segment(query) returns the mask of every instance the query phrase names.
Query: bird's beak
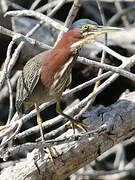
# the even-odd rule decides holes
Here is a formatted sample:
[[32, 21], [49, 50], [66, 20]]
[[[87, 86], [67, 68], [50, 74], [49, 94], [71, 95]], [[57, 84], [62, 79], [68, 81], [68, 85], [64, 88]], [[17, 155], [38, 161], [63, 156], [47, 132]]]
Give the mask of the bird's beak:
[[90, 32], [87, 34], [93, 34], [94, 36], [95, 37], [100, 35], [103, 34], [110, 32], [115, 32], [120, 31], [125, 29], [121, 28], [107, 26], [98, 26], [96, 27]]

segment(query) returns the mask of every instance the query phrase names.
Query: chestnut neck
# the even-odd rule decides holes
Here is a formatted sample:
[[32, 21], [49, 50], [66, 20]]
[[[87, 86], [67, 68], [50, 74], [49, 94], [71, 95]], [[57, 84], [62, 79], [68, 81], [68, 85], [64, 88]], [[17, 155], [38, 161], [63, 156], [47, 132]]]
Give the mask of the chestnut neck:
[[[70, 31], [66, 32], [60, 41], [58, 43], [54, 49], [52, 49], [44, 59], [44, 63], [41, 69], [41, 80], [43, 84], [47, 87], [49, 87], [53, 82], [53, 81], [55, 74], [56, 74], [61, 71], [61, 70], [67, 61], [73, 56], [75, 56], [74, 51], [73, 53], [70, 48], [72, 44], [82, 39], [83, 37], [80, 33], [80, 29], [74, 29]], [[72, 61], [77, 58], [75, 57], [74, 57]], [[72, 66], [69, 67], [72, 68]], [[71, 61], [70, 63], [72, 63]]]
[[71, 47], [70, 49], [71, 45], [77, 42], [83, 38], [83, 36], [80, 32], [80, 29], [79, 28], [75, 28], [75, 29], [69, 31], [64, 34], [62, 38], [58, 43], [54, 49], [57, 50], [63, 50], [68, 51], [70, 55], [74, 54], [71, 49]]

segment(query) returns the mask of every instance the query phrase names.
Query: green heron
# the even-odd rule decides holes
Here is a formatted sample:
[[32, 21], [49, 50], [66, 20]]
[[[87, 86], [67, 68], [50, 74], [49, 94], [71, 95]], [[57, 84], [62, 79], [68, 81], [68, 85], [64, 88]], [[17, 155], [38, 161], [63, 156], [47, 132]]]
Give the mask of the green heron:
[[44, 141], [44, 137], [42, 127], [42, 120], [40, 116], [39, 109], [39, 105], [45, 102], [52, 101], [50, 100], [56, 99], [56, 109], [57, 113], [70, 120], [74, 133], [75, 131], [75, 126], [76, 126], [84, 130], [87, 125], [79, 122], [63, 112], [60, 107], [60, 102], [62, 94], [66, 87], [70, 84], [71, 80], [71, 73], [72, 67], [77, 58], [79, 51], [83, 45], [83, 44], [87, 43], [88, 40], [105, 33], [110, 32], [121, 30], [118, 28], [104, 26], [100, 26], [95, 22], [88, 19], [82, 19], [73, 23], [68, 32], [65, 33], [62, 38], [53, 49], [41, 53], [37, 55], [28, 61], [24, 67], [22, 74], [18, 81], [17, 85], [16, 104], [16, 108], [19, 115], [20, 116], [27, 113], [31, 110], [31, 107], [35, 106], [37, 113], [37, 121], [39, 125], [41, 136]]

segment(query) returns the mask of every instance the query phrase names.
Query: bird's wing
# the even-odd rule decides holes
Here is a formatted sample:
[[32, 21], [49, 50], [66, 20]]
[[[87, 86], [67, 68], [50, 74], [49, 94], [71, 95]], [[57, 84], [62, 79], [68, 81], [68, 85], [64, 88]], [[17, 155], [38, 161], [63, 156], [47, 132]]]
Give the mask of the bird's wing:
[[[40, 76], [40, 72], [41, 66], [42, 65], [39, 60], [38, 62], [36, 58], [34, 58], [30, 60], [24, 68], [22, 74], [22, 78], [24, 86], [25, 90], [26, 89], [28, 96], [32, 93], [39, 80]], [[33, 62], [37, 61], [36, 62], [36, 63]]]
[[[21, 76], [18, 80], [17, 84], [16, 101], [16, 108], [18, 112], [23, 112], [22, 107], [23, 102], [27, 99], [27, 97], [31, 95], [33, 91], [39, 80], [40, 76], [40, 69], [42, 64], [41, 63], [37, 61], [36, 57], [34, 58], [27, 62], [27, 63], [24, 68]], [[35, 62], [36, 60], [36, 64]]]
[[28, 94], [26, 89], [24, 87], [23, 80], [22, 76], [20, 76], [17, 82], [16, 95], [16, 108], [17, 112], [21, 112], [22, 113], [23, 109], [22, 111], [22, 107], [21, 109], [24, 100], [27, 96], [27, 94]]

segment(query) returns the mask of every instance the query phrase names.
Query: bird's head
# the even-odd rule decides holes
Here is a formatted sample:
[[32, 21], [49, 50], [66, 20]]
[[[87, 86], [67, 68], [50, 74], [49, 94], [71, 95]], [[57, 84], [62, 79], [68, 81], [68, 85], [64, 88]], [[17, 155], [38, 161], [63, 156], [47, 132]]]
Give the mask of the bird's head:
[[70, 27], [68, 32], [70, 33], [70, 36], [72, 36], [72, 39], [76, 39], [76, 41], [73, 41], [73, 43], [70, 48], [72, 49], [70, 50], [76, 53], [83, 45], [83, 44], [87, 43], [87, 41], [96, 37], [102, 34], [108, 33], [109, 32], [113, 32], [123, 30], [122, 28], [113, 27], [105, 26], [101, 26], [99, 25], [95, 22], [88, 19], [81, 19], [73, 23], [71, 27]]

